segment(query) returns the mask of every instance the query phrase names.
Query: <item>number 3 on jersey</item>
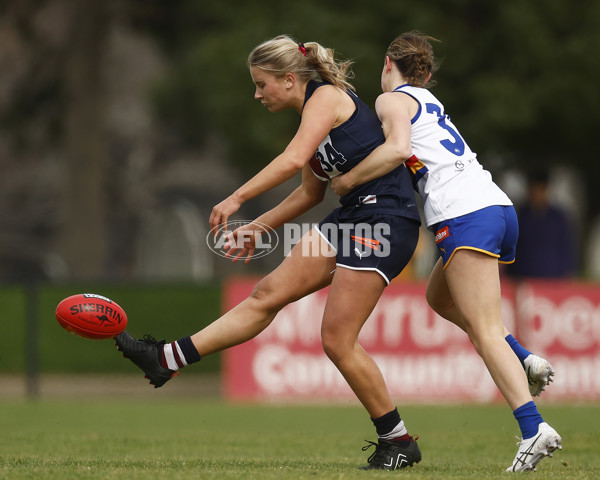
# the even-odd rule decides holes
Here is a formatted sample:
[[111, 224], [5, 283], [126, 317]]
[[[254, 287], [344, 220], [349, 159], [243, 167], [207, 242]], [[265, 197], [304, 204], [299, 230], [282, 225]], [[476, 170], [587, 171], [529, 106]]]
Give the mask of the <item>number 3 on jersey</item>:
[[315, 155], [319, 161], [323, 169], [328, 175], [330, 178], [342, 172], [336, 167], [339, 165], [343, 165], [346, 161], [346, 160], [342, 153], [338, 152], [332, 144], [329, 134], [320, 145]]
[[426, 103], [426, 112], [432, 114], [436, 114], [438, 118], [438, 122], [439, 126], [448, 132], [454, 140], [447, 139], [440, 141], [440, 144], [451, 153], [458, 156], [464, 155], [465, 149], [465, 143], [460, 135], [452, 126], [448, 124], [449, 120], [446, 114], [442, 114], [440, 106], [433, 103]]

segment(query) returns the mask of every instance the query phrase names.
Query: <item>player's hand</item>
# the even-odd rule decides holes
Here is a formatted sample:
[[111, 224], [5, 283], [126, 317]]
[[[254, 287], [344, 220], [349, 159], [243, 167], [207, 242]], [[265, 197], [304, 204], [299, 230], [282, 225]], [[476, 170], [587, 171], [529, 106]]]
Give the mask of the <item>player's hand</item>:
[[216, 236], [217, 228], [220, 225], [227, 226], [227, 222], [229, 217], [238, 211], [241, 206], [241, 202], [236, 199], [233, 194], [226, 199], [213, 207], [209, 221], [211, 230], [214, 230]]
[[225, 256], [226, 258], [230, 258], [234, 263], [244, 257], [246, 265], [250, 261], [254, 253], [259, 236], [260, 237], [262, 229], [256, 228], [256, 226], [251, 223], [239, 227], [235, 230], [227, 235], [227, 239], [223, 247], [227, 252]]
[[354, 187], [351, 181], [351, 176], [347, 174], [341, 174], [331, 179], [331, 187], [335, 194], [341, 197], [347, 195]]

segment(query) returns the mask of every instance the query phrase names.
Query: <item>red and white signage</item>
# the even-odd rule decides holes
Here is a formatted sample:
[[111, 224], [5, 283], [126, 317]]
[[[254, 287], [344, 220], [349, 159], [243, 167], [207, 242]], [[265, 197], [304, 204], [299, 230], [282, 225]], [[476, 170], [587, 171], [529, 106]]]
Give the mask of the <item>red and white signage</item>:
[[[385, 291], [376, 308], [362, 330], [359, 341], [379, 365], [394, 401], [411, 402], [485, 402], [502, 398], [481, 360], [464, 332], [432, 311], [425, 301], [425, 283], [392, 283]], [[283, 308], [269, 327], [254, 339], [224, 352], [224, 385], [227, 398], [238, 400], [268, 401], [297, 400], [315, 401], [320, 400], [354, 401], [355, 397], [343, 378], [323, 352], [320, 337], [320, 327], [327, 294], [326, 288]], [[504, 282], [503, 287], [503, 313], [505, 326], [530, 350], [549, 359], [557, 371], [555, 382], [543, 396], [549, 399], [600, 400], [600, 287], [573, 283], [525, 283], [517, 285]], [[225, 309], [230, 309], [247, 297], [257, 280], [233, 279], [225, 286]]]
[[516, 301], [519, 324], [520, 340], [532, 352], [541, 352], [550, 362], [556, 370], [555, 381], [545, 394], [544, 398], [587, 401], [600, 399], [600, 286], [586, 283], [544, 282], [528, 282], [520, 285], [517, 292]]

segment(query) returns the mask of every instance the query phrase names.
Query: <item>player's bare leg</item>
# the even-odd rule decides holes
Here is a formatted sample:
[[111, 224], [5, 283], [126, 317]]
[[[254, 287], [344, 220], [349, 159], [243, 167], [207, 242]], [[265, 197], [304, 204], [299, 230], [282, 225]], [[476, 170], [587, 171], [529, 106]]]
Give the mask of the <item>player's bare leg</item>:
[[[497, 259], [479, 252], [468, 250], [457, 250], [450, 264], [442, 272], [443, 277], [435, 279], [441, 283], [445, 280], [471, 341], [484, 361], [493, 379], [513, 410], [531, 400], [522, 366], [504, 339], [504, 329], [501, 316], [501, 301], [500, 284]], [[431, 275], [440, 275], [440, 270], [436, 269]]]
[[[521, 430], [522, 438], [515, 460], [509, 470], [516, 471], [533, 469], [544, 456], [552, 456], [553, 450], [561, 448], [561, 438], [555, 430], [544, 422], [529, 394], [527, 380], [520, 363], [505, 340], [501, 316], [501, 300], [498, 264], [496, 259], [482, 253], [469, 250], [460, 250], [455, 253], [452, 261], [443, 272], [443, 278], [433, 278], [438, 282], [446, 281], [470, 339], [485, 363], [492, 377], [512, 410]], [[534, 455], [530, 458], [529, 453], [533, 451]], [[440, 270], [436, 270], [436, 275], [440, 275]]]
[[191, 337], [199, 355], [204, 356], [244, 342], [252, 338], [265, 329], [284, 306], [326, 286], [331, 283], [335, 266], [335, 254], [315, 229], [311, 229], [303, 237], [279, 266], [259, 283], [249, 297], [208, 326]]
[[324, 351], [337, 367], [369, 414], [378, 434], [378, 443], [370, 442], [362, 450], [375, 446], [375, 450], [364, 469], [381, 469], [390, 470], [401, 469], [419, 462], [421, 458], [421, 452], [414, 438], [410, 437], [402, 419], [392, 401], [379, 367], [357, 341], [359, 333], [385, 288], [385, 280], [375, 271], [356, 271], [338, 266], [329, 293], [324, 315], [321, 332]]
[[138, 341], [125, 332], [115, 337], [118, 350], [142, 370], [152, 385], [158, 388], [163, 385], [176, 374], [178, 369], [198, 361], [204, 356], [244, 342], [254, 337], [269, 325], [282, 307], [328, 285], [332, 278], [332, 272], [335, 268], [335, 257], [327, 244], [316, 231], [312, 230], [303, 237], [279, 266], [260, 282], [248, 298], [208, 326], [195, 334], [167, 344], [163, 341], [158, 342], [149, 335]]
[[324, 351], [342, 374], [372, 418], [380, 417], [394, 408], [384, 380], [379, 368], [358, 342], [359, 333], [380, 297], [386, 285], [381, 275], [372, 271], [356, 271], [338, 266], [331, 285], [323, 319], [321, 333]]
[[[518, 342], [503, 325], [503, 336], [519, 359], [523, 368], [526, 373], [529, 386], [529, 391], [532, 396], [539, 396], [552, 381], [555, 373], [550, 363], [545, 359], [533, 354], [524, 348]], [[427, 300], [432, 309], [439, 315], [455, 324], [464, 331], [467, 331], [462, 318], [457, 308], [454, 300], [449, 290], [443, 271], [443, 264], [440, 258], [434, 267], [427, 286], [426, 295]]]

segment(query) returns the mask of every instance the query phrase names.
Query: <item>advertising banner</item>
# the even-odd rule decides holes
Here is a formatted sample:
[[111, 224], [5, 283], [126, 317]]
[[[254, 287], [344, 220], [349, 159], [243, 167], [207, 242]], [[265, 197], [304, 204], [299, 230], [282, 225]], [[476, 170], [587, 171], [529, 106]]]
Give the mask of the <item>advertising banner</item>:
[[[485, 366], [464, 332], [432, 311], [425, 299], [425, 284], [397, 282], [388, 287], [362, 330], [359, 341], [380, 367], [394, 401], [411, 402], [486, 402], [502, 399]], [[354, 395], [339, 372], [323, 352], [320, 337], [321, 320], [327, 296], [327, 288], [287, 306], [279, 313], [271, 325], [254, 339], [224, 352], [224, 390], [227, 398], [234, 400], [273, 401], [355, 401]], [[503, 317], [505, 325], [524, 345], [534, 352], [547, 357], [557, 371], [555, 383], [545, 395], [548, 399], [600, 399], [599, 355], [600, 323], [600, 291], [599, 287], [558, 283], [531, 283], [521, 284], [503, 283]], [[224, 308], [229, 310], [249, 295], [258, 280], [242, 279], [230, 280], [225, 287]]]
[[545, 398], [588, 401], [593, 400], [600, 400], [600, 286], [596, 284], [556, 282], [551, 281], [543, 282], [538, 281], [519, 284], [516, 299], [517, 317], [519, 321], [520, 340], [532, 351], [544, 355], [556, 370], [555, 381], [544, 395]]

